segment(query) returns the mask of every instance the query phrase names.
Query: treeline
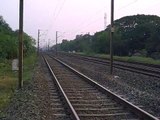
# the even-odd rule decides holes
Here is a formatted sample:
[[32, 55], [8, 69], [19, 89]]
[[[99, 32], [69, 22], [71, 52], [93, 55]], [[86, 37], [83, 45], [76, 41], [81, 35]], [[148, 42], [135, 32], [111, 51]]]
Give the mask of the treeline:
[[[114, 22], [115, 30], [113, 43], [114, 55], [123, 56], [131, 56], [136, 54], [138, 55], [156, 58], [160, 58], [160, 17], [151, 15], [136, 15], [134, 16], [130, 16], [124, 17], [115, 21]], [[84, 35], [77, 35], [75, 39], [70, 41], [66, 40], [63, 40], [63, 42], [57, 46], [59, 50], [69, 52], [67, 51], [83, 52], [104, 53], [109, 54], [109, 50], [110, 32], [110, 24], [106, 29], [105, 31], [98, 32], [96, 33], [92, 36], [88, 34]]]
[[[10, 28], [10, 27], [5, 21], [1, 15], [0, 18], [0, 59], [10, 59], [17, 58], [18, 54], [18, 30], [14, 31]], [[24, 54], [25, 56], [35, 51], [35, 46], [34, 48], [35, 42], [35, 40], [30, 36], [25, 33], [24, 34], [24, 46], [23, 44], [24, 50]]]

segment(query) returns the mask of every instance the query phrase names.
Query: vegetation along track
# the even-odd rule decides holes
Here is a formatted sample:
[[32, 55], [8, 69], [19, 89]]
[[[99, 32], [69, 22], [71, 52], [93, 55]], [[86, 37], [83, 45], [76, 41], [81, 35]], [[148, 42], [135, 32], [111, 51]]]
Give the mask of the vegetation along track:
[[45, 56], [46, 63], [47, 63], [50, 70], [54, 77], [57, 82], [57, 85], [59, 85], [59, 89], [61, 89], [66, 102], [67, 102], [70, 112], [73, 112], [72, 116], [76, 119], [90, 120], [90, 119], [94, 120], [103, 119], [116, 120], [125, 119], [136, 120], [140, 119], [144, 120], [158, 120], [158, 119], [144, 111], [130, 103], [113, 93], [86, 76], [81, 73], [80, 73], [66, 64], [59, 60], [55, 58], [54, 59], [48, 56]]
[[[114, 61], [113, 67], [120, 69], [129, 71], [138, 73], [154, 77], [160, 78], [160, 65], [144, 64], [142, 63], [132, 62], [116, 61], [118, 60]], [[109, 60], [107, 59], [95, 57], [80, 55], [76, 54], [60, 53], [58, 54], [61, 54], [66, 55], [71, 57], [75, 57], [80, 59], [82, 60], [86, 60], [92, 62], [101, 64], [109, 66], [110, 64], [109, 65]]]

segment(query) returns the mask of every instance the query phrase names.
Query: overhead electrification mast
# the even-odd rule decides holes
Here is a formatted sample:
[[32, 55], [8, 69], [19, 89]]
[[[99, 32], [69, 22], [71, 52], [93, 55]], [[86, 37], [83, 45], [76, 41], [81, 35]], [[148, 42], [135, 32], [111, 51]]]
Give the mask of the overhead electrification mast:
[[18, 74], [19, 78], [19, 88], [20, 90], [23, 86], [23, 0], [18, 1], [20, 2], [19, 7], [20, 5], [19, 9], [20, 13], [19, 11], [19, 76]]
[[112, 44], [113, 40], [114, 28], [114, 22], [113, 24], [114, 18], [114, 0], [111, 0], [111, 28], [110, 41], [110, 73], [112, 76], [113, 72], [113, 42]]

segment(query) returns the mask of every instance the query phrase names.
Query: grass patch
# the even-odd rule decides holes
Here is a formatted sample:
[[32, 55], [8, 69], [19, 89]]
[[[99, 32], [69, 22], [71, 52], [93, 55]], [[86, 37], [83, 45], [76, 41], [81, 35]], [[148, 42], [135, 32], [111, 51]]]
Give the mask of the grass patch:
[[23, 71], [24, 69], [23, 74], [23, 80], [26, 81], [31, 80], [33, 73], [34, 66], [37, 59], [36, 54], [31, 55], [29, 56], [24, 59], [24, 66]]
[[[132, 56], [131, 57], [125, 56], [126, 57], [118, 56], [113, 56], [114, 61], [115, 60], [118, 60], [130, 62], [136, 62], [149, 64], [160, 65], [160, 60], [157, 60], [147, 57]], [[109, 60], [110, 56], [109, 55], [103, 54], [95, 54], [91, 53], [93, 54], [90, 54], [86, 53], [88, 54], [84, 53], [78, 53], [76, 54], [86, 55], [98, 57], [104, 58], [108, 58]]]
[[18, 78], [14, 77], [8, 75], [8, 76], [3, 77], [3, 79], [1, 76], [0, 83], [0, 111], [2, 111], [7, 105], [10, 100], [10, 98], [13, 94], [14, 91], [16, 87], [17, 79]]
[[[160, 60], [156, 60], [152, 58], [146, 57], [133, 56], [129, 57], [127, 56], [123, 57], [119, 56], [113, 56], [114, 61], [115, 60], [119, 60], [123, 61], [132, 62], [144, 63], [149, 64], [160, 65]], [[96, 55], [99, 57], [105, 58], [109, 58], [109, 55], [103, 55], [105, 54], [101, 55]]]
[[9, 60], [1, 60], [0, 63], [0, 115], [1, 115], [3, 110], [8, 104], [12, 95], [13, 95], [14, 90], [16, 89], [17, 79], [17, 73], [12, 71], [11, 68], [11, 61]]
[[[10, 101], [10, 100], [18, 86], [18, 72], [14, 71], [12, 71], [11, 66], [11, 62], [13, 61], [9, 60], [1, 60], [0, 63], [0, 116], [4, 115], [3, 114], [2, 111], [5, 109]], [[24, 82], [31, 80], [31, 79], [33, 72], [34, 66], [36, 59], [36, 54], [33, 54], [29, 56], [24, 58], [24, 65], [23, 78]]]
[[141, 57], [137, 56], [127, 57], [123, 57], [115, 56], [116, 61], [117, 60], [121, 60], [131, 62], [135, 62], [144, 63], [151, 64], [160, 65], [160, 60], [156, 60], [148, 57]]

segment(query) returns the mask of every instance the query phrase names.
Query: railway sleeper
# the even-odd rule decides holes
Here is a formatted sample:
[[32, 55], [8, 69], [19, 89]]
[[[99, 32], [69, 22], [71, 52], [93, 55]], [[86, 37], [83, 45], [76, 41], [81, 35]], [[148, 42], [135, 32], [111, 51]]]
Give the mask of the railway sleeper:
[[123, 119], [130, 120], [128, 119], [133, 119], [137, 118], [133, 115], [129, 113], [117, 113], [113, 114], [79, 114], [80, 119], [85, 120], [119, 120]]

